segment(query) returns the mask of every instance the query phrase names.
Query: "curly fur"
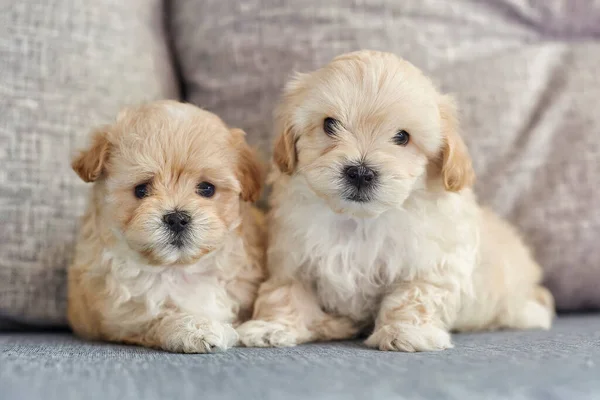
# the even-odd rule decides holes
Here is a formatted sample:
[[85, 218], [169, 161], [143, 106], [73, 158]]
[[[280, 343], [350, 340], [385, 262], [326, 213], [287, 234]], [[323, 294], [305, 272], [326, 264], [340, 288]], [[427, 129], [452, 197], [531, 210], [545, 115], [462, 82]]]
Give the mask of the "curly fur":
[[[409, 351], [441, 350], [452, 346], [449, 331], [507, 328], [549, 328], [553, 314], [552, 296], [540, 284], [541, 270], [513, 228], [477, 203], [471, 188], [474, 176], [467, 148], [460, 137], [455, 104], [449, 96], [439, 94], [430, 81], [415, 67], [392, 54], [364, 51], [340, 56], [325, 67], [310, 74], [299, 74], [287, 85], [275, 118], [280, 137], [275, 141], [272, 204], [269, 222], [268, 266], [271, 276], [260, 288], [253, 319], [238, 328], [242, 343], [248, 346], [287, 346], [309, 341], [348, 338], [363, 332], [371, 333], [366, 344], [384, 350]], [[378, 184], [369, 201], [360, 203], [345, 200], [341, 171], [348, 161], [362, 161], [378, 170]], [[410, 143], [398, 147], [391, 139], [400, 128], [410, 133]], [[322, 121], [329, 116], [340, 122], [334, 135], [325, 134]]]
[[[91, 146], [73, 160], [73, 167], [83, 180], [95, 182], [91, 192], [90, 205], [84, 217], [74, 261], [69, 270], [68, 319], [75, 332], [86, 338], [125, 342], [177, 352], [207, 352], [231, 347], [237, 343], [238, 336], [234, 327], [250, 317], [259, 284], [264, 279], [265, 233], [263, 218], [247, 201], [258, 198], [262, 181], [261, 165], [245, 142], [243, 131], [229, 128], [216, 116], [193, 106], [172, 101], [161, 101], [125, 110], [119, 115], [115, 124], [95, 131]], [[173, 245], [171, 234], [162, 217], [173, 210], [186, 211], [191, 217], [182, 246]], [[196, 187], [202, 181], [212, 182], [217, 189], [213, 198], [204, 198], [198, 195]], [[139, 199], [134, 196], [134, 188], [141, 183], [148, 183], [149, 196]]]

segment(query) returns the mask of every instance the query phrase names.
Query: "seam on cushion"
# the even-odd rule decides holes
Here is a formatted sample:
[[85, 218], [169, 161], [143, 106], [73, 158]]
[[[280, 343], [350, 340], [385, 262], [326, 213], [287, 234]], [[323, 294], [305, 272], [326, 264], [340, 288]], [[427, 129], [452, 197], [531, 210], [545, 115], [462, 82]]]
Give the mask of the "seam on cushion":
[[167, 49], [178, 87], [178, 98], [182, 101], [187, 99], [187, 91], [179, 57], [176, 50], [175, 39], [173, 32], [173, 17], [172, 19], [174, 5], [175, 1], [167, 0], [161, 0], [163, 37], [164, 36]]

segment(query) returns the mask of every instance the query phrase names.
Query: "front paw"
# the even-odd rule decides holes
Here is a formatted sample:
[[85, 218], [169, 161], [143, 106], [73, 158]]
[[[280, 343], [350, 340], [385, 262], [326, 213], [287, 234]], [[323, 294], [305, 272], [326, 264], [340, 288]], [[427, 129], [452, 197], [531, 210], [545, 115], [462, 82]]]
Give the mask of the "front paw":
[[415, 325], [399, 323], [380, 326], [365, 342], [368, 346], [387, 351], [419, 352], [426, 351], [437, 351], [447, 349], [453, 347], [450, 334], [445, 330], [430, 324], [424, 325]]
[[250, 320], [241, 325], [237, 329], [241, 344], [247, 347], [288, 347], [297, 345], [297, 337], [291, 329], [282, 324], [278, 323], [259, 320]]
[[166, 349], [171, 351], [187, 353], [208, 353], [224, 351], [236, 344], [238, 340], [238, 335], [234, 328], [229, 324], [225, 324], [215, 321], [203, 321], [196, 323], [187, 325], [182, 329], [172, 334], [166, 344]]

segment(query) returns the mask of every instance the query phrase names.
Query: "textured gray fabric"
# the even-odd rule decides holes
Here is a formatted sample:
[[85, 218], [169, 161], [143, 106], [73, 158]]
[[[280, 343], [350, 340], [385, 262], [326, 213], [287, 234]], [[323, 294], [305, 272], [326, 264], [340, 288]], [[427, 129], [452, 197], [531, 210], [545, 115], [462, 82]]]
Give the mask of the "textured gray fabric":
[[[271, 137], [271, 111], [284, 81], [293, 69], [305, 71], [318, 67], [337, 54], [361, 48], [388, 50], [405, 56], [436, 78], [444, 89], [456, 93], [463, 106], [465, 132], [479, 176], [478, 191], [484, 201], [518, 224], [535, 247], [561, 308], [600, 307], [600, 249], [594, 242], [600, 235], [600, 151], [597, 136], [600, 118], [594, 107], [600, 95], [600, 75], [594, 71], [600, 59], [600, 1], [588, 0], [485, 0], [401, 2], [390, 0], [332, 1], [302, 0], [171, 0], [171, 24], [190, 100], [222, 115], [231, 124], [246, 128], [252, 142], [269, 153]], [[25, 1], [0, 0], [0, 211], [3, 217], [0, 232], [0, 314], [20, 323], [59, 324], [64, 322], [65, 267], [70, 258], [79, 215], [83, 211], [85, 187], [69, 169], [68, 161], [75, 148], [82, 146], [91, 127], [111, 120], [120, 106], [161, 97], [178, 96], [163, 31], [161, 0]]]
[[534, 248], [547, 273], [549, 285], [562, 309], [600, 307], [600, 246], [596, 245], [600, 232], [600, 143], [597, 139], [600, 129], [597, 101], [600, 96], [600, 74], [596, 71], [600, 60], [600, 0], [459, 0], [455, 1], [335, 0], [244, 0], [173, 0], [171, 26], [189, 100], [219, 114], [230, 124], [244, 128], [249, 134], [249, 140], [269, 154], [273, 134], [271, 113], [283, 84], [293, 70], [309, 71], [321, 66], [340, 53], [365, 48], [390, 51], [409, 59], [438, 81], [444, 91], [455, 93], [462, 107], [464, 134], [470, 148], [478, 176], [477, 191], [483, 201], [518, 225]]
[[0, 210], [2, 221], [0, 231], [0, 316], [10, 317], [16, 321], [40, 324], [63, 324], [65, 317], [65, 268], [70, 259], [78, 220], [83, 211], [86, 187], [70, 169], [70, 159], [75, 150], [85, 144], [92, 127], [112, 121], [122, 105], [158, 98], [178, 96], [165, 39], [161, 0], [97, 0], [84, 2], [75, 0], [28, 0], [22, 1], [0, 0], [0, 173]]
[[275, 400], [300, 399], [438, 399], [482, 400], [507, 399], [572, 400], [600, 398], [600, 315], [586, 317], [563, 317], [550, 332], [507, 332], [484, 334], [456, 335], [456, 348], [444, 352], [415, 354], [389, 353], [368, 349], [358, 342], [307, 345], [288, 349], [234, 349], [222, 354], [200, 355], [177, 355], [140, 348], [82, 342], [67, 334], [0, 334], [0, 397], [4, 400], [54, 399], [58, 400], [219, 399], [271, 399]]

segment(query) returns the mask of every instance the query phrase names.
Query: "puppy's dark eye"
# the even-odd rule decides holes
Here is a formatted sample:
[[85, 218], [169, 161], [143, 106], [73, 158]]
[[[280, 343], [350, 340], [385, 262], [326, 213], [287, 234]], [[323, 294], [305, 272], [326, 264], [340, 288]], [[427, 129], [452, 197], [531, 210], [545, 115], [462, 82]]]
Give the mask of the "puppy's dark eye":
[[335, 119], [328, 117], [324, 119], [323, 128], [326, 134], [330, 136], [334, 136], [336, 133], [337, 129], [339, 125], [339, 121]]
[[399, 130], [393, 138], [394, 143], [401, 146], [405, 146], [409, 143], [409, 139], [410, 137], [409, 133], [404, 130]]
[[198, 195], [208, 198], [212, 197], [215, 193], [215, 189], [216, 190], [214, 185], [208, 182], [201, 182], [197, 187], [196, 191]]
[[149, 194], [148, 185], [147, 183], [143, 183], [136, 186], [135, 186], [134, 190], [134, 194], [136, 198], [141, 199], [147, 197]]

